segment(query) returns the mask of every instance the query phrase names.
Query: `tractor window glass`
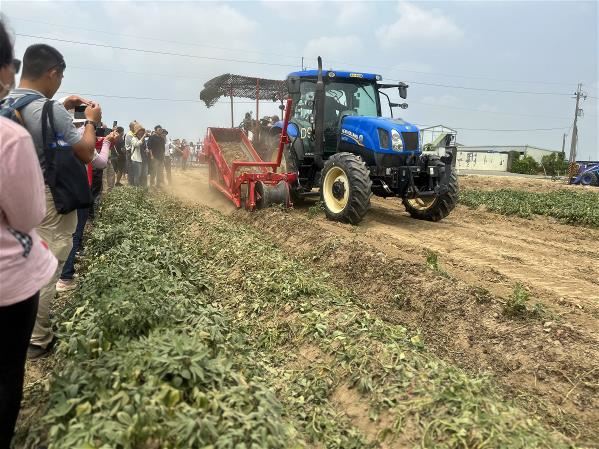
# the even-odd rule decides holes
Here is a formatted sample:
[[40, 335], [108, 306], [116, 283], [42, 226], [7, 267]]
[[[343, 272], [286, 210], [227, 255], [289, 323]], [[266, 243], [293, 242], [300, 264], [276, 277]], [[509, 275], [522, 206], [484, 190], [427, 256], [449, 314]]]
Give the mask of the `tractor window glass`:
[[378, 116], [376, 97], [377, 98], [378, 93], [372, 84], [360, 84], [353, 95], [352, 102], [353, 110], [357, 112], [357, 115], [364, 116]]
[[295, 104], [294, 113], [294, 118], [303, 120], [308, 121], [310, 116], [313, 112], [313, 106], [315, 95], [315, 89], [316, 83], [313, 81], [302, 81], [300, 85], [300, 93], [297, 98], [293, 98]]

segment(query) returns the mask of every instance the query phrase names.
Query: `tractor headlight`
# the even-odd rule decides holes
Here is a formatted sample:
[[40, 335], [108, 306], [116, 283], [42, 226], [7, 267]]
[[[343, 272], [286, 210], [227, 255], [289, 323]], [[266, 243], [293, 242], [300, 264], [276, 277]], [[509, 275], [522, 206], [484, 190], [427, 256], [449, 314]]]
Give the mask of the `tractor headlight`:
[[399, 132], [397, 130], [393, 129], [391, 132], [392, 142], [392, 149], [396, 151], [402, 151], [403, 147], [401, 136]]

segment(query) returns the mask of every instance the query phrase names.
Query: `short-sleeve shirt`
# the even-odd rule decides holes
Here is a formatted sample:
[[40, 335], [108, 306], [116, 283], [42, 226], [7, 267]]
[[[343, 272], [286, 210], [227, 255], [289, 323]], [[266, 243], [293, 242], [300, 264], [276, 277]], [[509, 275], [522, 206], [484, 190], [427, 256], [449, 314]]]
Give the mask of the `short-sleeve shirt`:
[[[34, 144], [42, 170], [45, 174], [45, 160], [43, 148], [43, 144], [41, 120], [42, 110], [47, 98], [39, 92], [31, 89], [17, 88], [10, 92], [9, 97], [17, 99], [29, 94], [36, 94], [42, 96], [20, 110], [25, 127], [29, 132], [33, 140]], [[73, 118], [67, 111], [61, 103], [54, 101], [53, 106], [54, 125], [57, 135], [56, 137], [71, 146], [77, 144], [82, 138], [73, 124]], [[50, 127], [48, 125], [46, 138], [48, 143], [55, 140]]]

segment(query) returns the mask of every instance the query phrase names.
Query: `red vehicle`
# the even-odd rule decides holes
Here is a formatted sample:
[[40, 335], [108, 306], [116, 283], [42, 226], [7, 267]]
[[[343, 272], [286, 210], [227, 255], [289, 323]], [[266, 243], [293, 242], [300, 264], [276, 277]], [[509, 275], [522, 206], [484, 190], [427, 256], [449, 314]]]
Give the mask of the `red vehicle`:
[[283, 147], [290, 142], [287, 133], [287, 127], [291, 110], [291, 99], [287, 99], [285, 110], [284, 122], [276, 156], [272, 161], [265, 161], [259, 156], [254, 147], [243, 131], [238, 128], [208, 128], [203, 146], [205, 157], [209, 165], [209, 180], [210, 186], [221, 192], [235, 204], [238, 208], [243, 206], [248, 210], [260, 209], [273, 204], [283, 204], [288, 207], [292, 206], [290, 195], [290, 186], [297, 181], [297, 173], [278, 173], [283, 155]]

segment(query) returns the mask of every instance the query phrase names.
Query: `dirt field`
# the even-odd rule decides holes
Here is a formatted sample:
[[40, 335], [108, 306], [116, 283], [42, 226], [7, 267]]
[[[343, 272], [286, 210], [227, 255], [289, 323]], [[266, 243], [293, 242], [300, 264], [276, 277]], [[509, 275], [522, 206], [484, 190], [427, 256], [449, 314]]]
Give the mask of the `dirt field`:
[[553, 181], [549, 179], [534, 178], [530, 177], [508, 176], [469, 175], [460, 177], [460, 185], [464, 188], [472, 188], [488, 190], [493, 190], [502, 188], [517, 189], [542, 192], [549, 190], [570, 189], [578, 190], [591, 189], [593, 188], [577, 185], [565, 185], [563, 180], [559, 180]]
[[[599, 239], [599, 230], [565, 225], [541, 217], [530, 220], [471, 210], [459, 205], [449, 218], [439, 223], [411, 220], [397, 200], [373, 199], [372, 210], [358, 227], [327, 221], [323, 213], [313, 214], [313, 202], [288, 211], [275, 209], [251, 214], [235, 210], [223, 197], [208, 190], [206, 181], [207, 171], [201, 168], [176, 175], [176, 184], [170, 191], [185, 201], [208, 205], [262, 230], [265, 236], [294, 255], [306, 258], [329, 274], [334, 281], [367, 302], [374, 313], [388, 320], [421, 330], [427, 347], [444, 358], [473, 372], [485, 371], [495, 376], [507, 395], [534, 413], [555, 429], [584, 445], [596, 447], [599, 417], [599, 254], [591, 249]], [[543, 304], [545, 311], [543, 318], [519, 319], [506, 318], [501, 312], [503, 305], [519, 281], [530, 293], [530, 302]], [[514, 178], [486, 179], [472, 176], [463, 179], [463, 187], [504, 187], [532, 189], [563, 188], [553, 182]], [[438, 253], [440, 269], [436, 271], [425, 266], [426, 251]]]

